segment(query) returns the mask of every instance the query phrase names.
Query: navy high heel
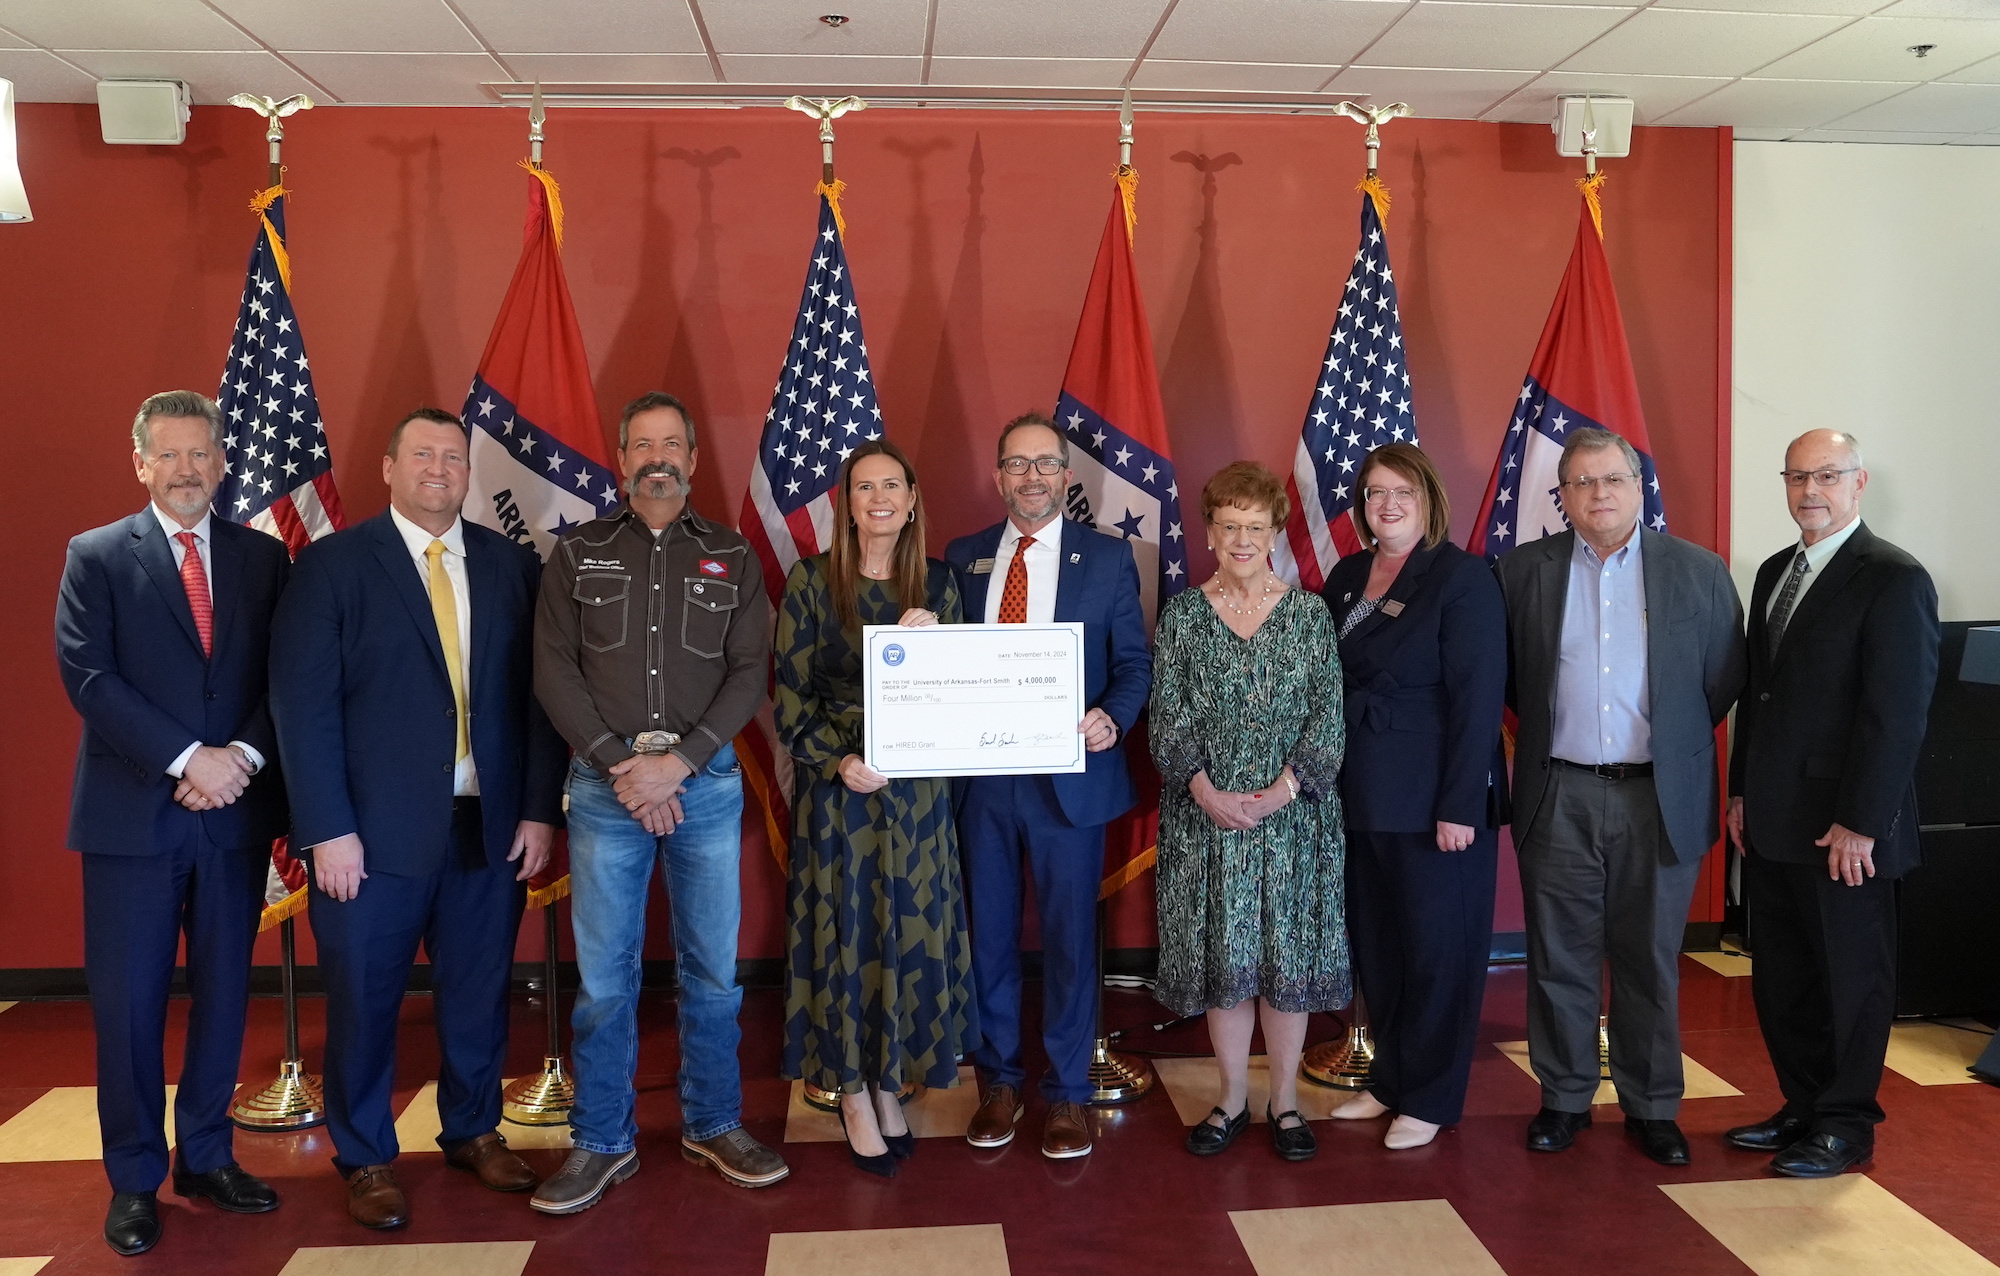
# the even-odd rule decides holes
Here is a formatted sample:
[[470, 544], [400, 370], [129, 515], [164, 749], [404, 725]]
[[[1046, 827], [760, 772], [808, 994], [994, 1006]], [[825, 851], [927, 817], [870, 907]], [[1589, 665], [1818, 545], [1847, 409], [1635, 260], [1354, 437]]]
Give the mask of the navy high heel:
[[[865, 1156], [854, 1149], [850, 1140], [848, 1145], [851, 1159], [857, 1168], [869, 1173], [885, 1178], [893, 1178], [897, 1172], [896, 1157], [892, 1152], [874, 1156]], [[844, 1138], [848, 1137], [844, 1109], [837, 1110]], [[885, 1143], [889, 1141], [885, 1136]]]

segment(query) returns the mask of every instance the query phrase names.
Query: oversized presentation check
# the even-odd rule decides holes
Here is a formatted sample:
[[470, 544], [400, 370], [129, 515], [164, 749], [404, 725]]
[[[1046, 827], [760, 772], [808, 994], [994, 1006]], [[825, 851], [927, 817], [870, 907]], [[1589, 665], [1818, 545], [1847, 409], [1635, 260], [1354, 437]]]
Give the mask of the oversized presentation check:
[[864, 627], [865, 762], [879, 773], [894, 778], [1081, 772], [1087, 767], [1084, 737], [1077, 729], [1084, 714], [1083, 624], [1075, 623]]

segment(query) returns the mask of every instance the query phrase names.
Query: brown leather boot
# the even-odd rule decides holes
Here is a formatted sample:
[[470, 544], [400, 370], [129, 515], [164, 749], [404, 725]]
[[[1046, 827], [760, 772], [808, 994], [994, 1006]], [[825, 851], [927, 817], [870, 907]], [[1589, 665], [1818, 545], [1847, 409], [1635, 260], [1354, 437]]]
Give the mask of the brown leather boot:
[[372, 1229], [383, 1230], [401, 1227], [408, 1223], [409, 1213], [407, 1200], [389, 1164], [360, 1167], [347, 1176], [349, 1214], [359, 1223]]
[[538, 1185], [539, 1177], [529, 1165], [507, 1147], [504, 1137], [496, 1132], [489, 1132], [459, 1145], [446, 1156], [448, 1166], [475, 1174], [484, 1186], [496, 1191], [515, 1192], [528, 1190]]
[[989, 1148], [1005, 1146], [1014, 1138], [1016, 1124], [1024, 1109], [1019, 1090], [1011, 1085], [995, 1084], [988, 1088], [984, 1100], [971, 1119], [967, 1131], [967, 1141], [974, 1147]]

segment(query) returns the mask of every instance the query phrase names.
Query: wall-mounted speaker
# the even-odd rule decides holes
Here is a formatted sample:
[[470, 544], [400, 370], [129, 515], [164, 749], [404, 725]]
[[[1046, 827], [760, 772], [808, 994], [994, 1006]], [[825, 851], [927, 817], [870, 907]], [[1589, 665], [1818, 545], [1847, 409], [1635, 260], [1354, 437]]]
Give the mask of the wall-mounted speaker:
[[96, 84], [103, 141], [112, 144], [154, 145], [177, 145], [184, 141], [189, 112], [190, 93], [184, 83], [172, 80], [104, 80]]

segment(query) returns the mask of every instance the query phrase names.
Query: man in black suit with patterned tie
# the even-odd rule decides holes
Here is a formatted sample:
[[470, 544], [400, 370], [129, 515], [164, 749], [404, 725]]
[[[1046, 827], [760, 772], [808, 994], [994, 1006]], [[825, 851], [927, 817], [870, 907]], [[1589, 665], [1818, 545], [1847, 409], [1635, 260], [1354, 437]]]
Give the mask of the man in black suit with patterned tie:
[[1807, 1179], [1836, 1175], [1871, 1159], [1874, 1128], [1883, 1118], [1877, 1095], [1894, 1009], [1897, 943], [1895, 881], [1920, 862], [1914, 772], [1938, 668], [1937, 594], [1927, 571], [1907, 553], [1874, 535], [1859, 518], [1868, 475], [1854, 437], [1822, 428], [1803, 435], [1788, 448], [1783, 476], [1801, 541], [1766, 560], [1758, 570], [1749, 615], [1750, 684], [1740, 702], [1730, 772], [1729, 832], [1743, 858], [1743, 876], [1754, 955], [1753, 1000], [1786, 1104], [1771, 1119], [1727, 1131], [1728, 1143], [1773, 1155], [1772, 1170]]
[[183, 932], [191, 1006], [175, 1105], [174, 1191], [234, 1213], [261, 1213], [278, 1207], [277, 1194], [235, 1164], [228, 1107], [237, 1083], [250, 967], [272, 840], [284, 831], [286, 806], [267, 701], [268, 630], [290, 566], [284, 544], [267, 534], [212, 516], [210, 505], [223, 473], [222, 418], [216, 404], [196, 392], [174, 391], [147, 398], [133, 425], [135, 470], [152, 497], [146, 510], [76, 537], [70, 544], [55, 619], [57, 655], [65, 687], [83, 722], [66, 844], [82, 859], [86, 969], [97, 1041], [97, 1096], [105, 1169], [114, 1190], [104, 1238], [121, 1255], [139, 1254], [159, 1241], [157, 1189], [169, 1171], [163, 1059], [167, 1001]]

